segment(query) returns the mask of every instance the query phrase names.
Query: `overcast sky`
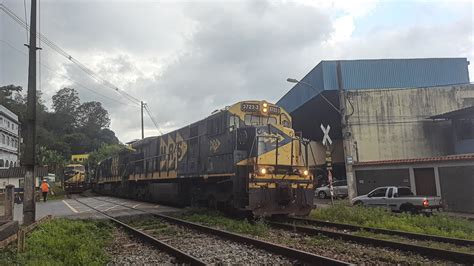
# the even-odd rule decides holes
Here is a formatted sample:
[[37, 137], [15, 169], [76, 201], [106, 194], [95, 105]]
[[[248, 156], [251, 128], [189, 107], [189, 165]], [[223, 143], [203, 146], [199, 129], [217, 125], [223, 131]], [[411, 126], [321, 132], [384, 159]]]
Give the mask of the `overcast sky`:
[[[252, 1], [116, 1], [42, 0], [40, 16], [41, 33], [105, 79], [137, 98], [147, 102], [162, 131], [166, 132], [203, 118], [214, 110], [241, 100], [252, 99], [263, 99], [275, 102], [293, 86], [285, 81], [287, 77], [301, 78], [322, 60], [347, 59], [433, 57], [467, 57], [470, 62], [474, 60], [473, 5], [471, 1], [407, 1], [344, 1], [329, 0], [273, 1], [258, 0]], [[140, 109], [129, 101], [110, 89], [93, 80], [77, 67], [45, 46], [41, 53], [41, 86], [47, 106], [51, 107], [51, 96], [62, 87], [68, 86], [77, 89], [83, 101], [100, 100], [109, 112], [112, 120], [111, 127], [123, 143], [140, 137]], [[26, 31], [0, 10], [0, 85], [14, 84], [27, 87]], [[1, 0], [2, 3], [24, 19], [25, 12], [22, 0]], [[159, 134], [151, 121], [145, 117], [146, 136]], [[474, 76], [473, 61], [470, 66], [471, 81]], [[29, 20], [29, 0], [27, 0], [27, 10]]]

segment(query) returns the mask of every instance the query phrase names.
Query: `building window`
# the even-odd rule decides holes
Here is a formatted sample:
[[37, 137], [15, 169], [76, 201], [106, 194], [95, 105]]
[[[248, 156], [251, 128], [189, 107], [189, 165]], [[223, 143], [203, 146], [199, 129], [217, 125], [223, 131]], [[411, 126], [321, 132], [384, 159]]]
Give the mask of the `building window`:
[[10, 145], [10, 138], [11, 137], [7, 136], [7, 145]]
[[3, 125], [3, 117], [0, 117], [0, 125]]
[[9, 165], [9, 161], [7, 159], [5, 162], [5, 167], [8, 167]]
[[10, 121], [7, 121], [7, 127], [10, 128]]
[[15, 168], [17, 166], [17, 162], [15, 162], [14, 165]]
[[0, 159], [0, 167], [4, 167], [4, 160], [2, 159]]
[[5, 144], [5, 136], [6, 135], [2, 134], [2, 144]]

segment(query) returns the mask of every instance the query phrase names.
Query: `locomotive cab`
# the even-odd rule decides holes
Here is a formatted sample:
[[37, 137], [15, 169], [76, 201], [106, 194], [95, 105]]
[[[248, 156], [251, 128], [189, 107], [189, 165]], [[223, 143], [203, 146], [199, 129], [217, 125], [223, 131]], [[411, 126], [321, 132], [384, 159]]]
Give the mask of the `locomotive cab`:
[[[245, 208], [251, 210], [254, 215], [263, 216], [282, 214], [299, 215], [307, 215], [312, 208], [312, 200], [314, 196], [313, 185], [313, 177], [309, 171], [307, 154], [302, 154], [303, 146], [307, 145], [303, 138], [295, 135], [294, 131], [291, 127], [291, 118], [287, 113], [278, 107], [265, 102], [245, 102], [240, 104], [243, 117], [244, 126], [238, 129], [236, 135], [236, 148], [235, 153], [240, 155], [240, 159], [235, 166], [240, 169], [238, 178], [246, 178], [248, 196]], [[259, 105], [259, 107], [250, 107], [253, 105]]]

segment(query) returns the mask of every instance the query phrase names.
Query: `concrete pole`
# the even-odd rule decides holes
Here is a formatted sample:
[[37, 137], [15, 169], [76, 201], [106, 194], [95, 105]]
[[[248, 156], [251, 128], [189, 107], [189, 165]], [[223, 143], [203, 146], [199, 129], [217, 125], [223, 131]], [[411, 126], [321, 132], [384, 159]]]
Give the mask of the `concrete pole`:
[[340, 60], [337, 63], [337, 76], [339, 96], [340, 107], [341, 115], [341, 125], [343, 142], [344, 158], [345, 163], [346, 175], [348, 187], [348, 195], [350, 200], [357, 196], [357, 190], [356, 183], [353, 171], [352, 162], [348, 164], [348, 157], [352, 157], [352, 148], [351, 133], [348, 129], [348, 118], [346, 104], [346, 99], [344, 91], [343, 84], [342, 74]]
[[28, 84], [27, 103], [26, 126], [26, 138], [24, 159], [24, 164], [26, 171], [24, 183], [23, 221], [25, 225], [32, 224], [35, 220], [35, 186], [34, 173], [36, 149], [35, 150], [36, 140], [36, 60], [36, 0], [31, 0], [30, 32], [29, 55]]
[[5, 199], [4, 201], [5, 205], [5, 209], [4, 216], [6, 220], [12, 221], [14, 217], [14, 186], [12, 185], [7, 185], [6, 188], [5, 195]]

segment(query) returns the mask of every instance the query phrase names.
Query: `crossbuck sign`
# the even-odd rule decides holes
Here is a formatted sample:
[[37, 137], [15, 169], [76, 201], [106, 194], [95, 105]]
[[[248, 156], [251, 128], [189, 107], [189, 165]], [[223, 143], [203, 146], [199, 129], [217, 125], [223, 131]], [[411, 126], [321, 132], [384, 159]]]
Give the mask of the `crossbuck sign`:
[[321, 124], [320, 127], [322, 130], [324, 134], [324, 136], [322, 142], [323, 145], [327, 145], [327, 144], [331, 145], [332, 143], [332, 141], [330, 137], [329, 138], [330, 125], [329, 125], [326, 127], [323, 126], [323, 124]]

